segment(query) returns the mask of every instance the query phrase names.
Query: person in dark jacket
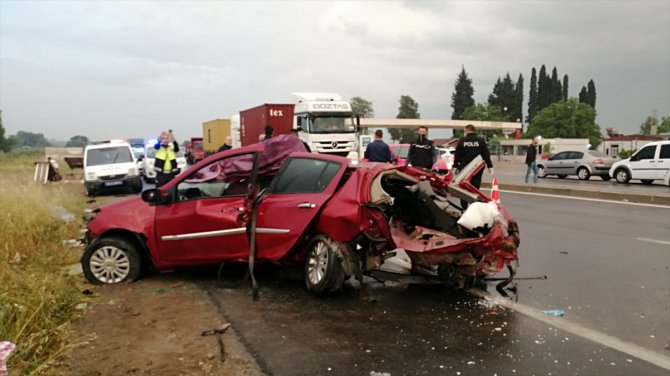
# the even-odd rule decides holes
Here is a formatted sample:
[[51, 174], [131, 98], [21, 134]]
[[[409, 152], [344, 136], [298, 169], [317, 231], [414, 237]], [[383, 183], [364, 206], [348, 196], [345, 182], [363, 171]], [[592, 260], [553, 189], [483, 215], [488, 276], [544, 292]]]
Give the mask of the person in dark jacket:
[[388, 145], [382, 140], [383, 136], [382, 130], [375, 130], [375, 137], [374, 141], [367, 145], [366, 149], [364, 153], [364, 157], [370, 161], [375, 162], [387, 162], [385, 163], [393, 162], [395, 158], [393, 156]]
[[273, 128], [271, 125], [266, 125], [265, 128], [264, 132], [265, 132], [264, 140], [266, 140], [272, 138], [273, 136], [274, 129]]
[[232, 149], [232, 140], [231, 136], [226, 136], [224, 144], [216, 151], [219, 152], [220, 152]]
[[[494, 170], [487, 145], [484, 139], [476, 135], [476, 130], [473, 124], [468, 124], [465, 129], [465, 137], [460, 139], [456, 147], [454, 158], [454, 167], [460, 171], [464, 168], [478, 156], [482, 157], [486, 164], [489, 174], [493, 174]], [[471, 179], [471, 184], [477, 188], [480, 188], [481, 184], [481, 180], [483, 173], [483, 169]]]
[[525, 176], [525, 183], [529, 183], [528, 182], [529, 175], [532, 170], [533, 173], [533, 182], [537, 184], [538, 175], [538, 171], [536, 159], [537, 155], [537, 145], [539, 141], [537, 137], [532, 140], [532, 141], [527, 150], [525, 162], [528, 167]]
[[161, 187], [174, 178], [179, 172], [176, 159], [176, 154], [179, 150], [179, 146], [172, 133], [172, 129], [168, 132], [162, 132], [158, 141], [155, 145], [156, 152], [155, 156], [154, 169], [157, 173], [156, 180], [156, 187]]
[[437, 160], [437, 154], [432, 141], [427, 138], [428, 127], [420, 126], [417, 131], [417, 138], [415, 142], [410, 145], [405, 165], [411, 165], [415, 167], [419, 167], [425, 169], [430, 170]]

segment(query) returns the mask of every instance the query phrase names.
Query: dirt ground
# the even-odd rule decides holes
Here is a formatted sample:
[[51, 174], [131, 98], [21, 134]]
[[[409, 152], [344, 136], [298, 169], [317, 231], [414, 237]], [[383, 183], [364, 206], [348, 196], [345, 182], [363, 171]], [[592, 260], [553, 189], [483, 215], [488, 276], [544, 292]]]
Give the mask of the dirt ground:
[[[229, 325], [206, 293], [193, 281], [179, 274], [164, 274], [152, 273], [136, 282], [118, 285], [98, 286], [87, 283], [81, 273], [81, 290], [87, 297], [82, 317], [72, 324], [70, 336], [71, 347], [63, 359], [49, 367], [47, 375], [110, 375], [262, 375], [260, 369], [241, 343], [233, 327], [225, 328]], [[132, 196], [127, 195], [97, 197], [87, 202], [87, 207], [91, 209]], [[218, 330], [222, 332], [204, 335], [203, 332]]]
[[228, 326], [207, 295], [194, 283], [172, 274], [153, 274], [147, 278], [128, 284], [104, 286], [83, 285], [90, 297], [84, 315], [73, 324], [71, 336], [72, 349], [61, 362], [51, 369], [49, 374], [60, 375], [261, 375], [260, 371], [255, 362], [239, 341], [234, 328], [230, 327], [220, 334], [201, 335], [206, 331], [221, 330]]

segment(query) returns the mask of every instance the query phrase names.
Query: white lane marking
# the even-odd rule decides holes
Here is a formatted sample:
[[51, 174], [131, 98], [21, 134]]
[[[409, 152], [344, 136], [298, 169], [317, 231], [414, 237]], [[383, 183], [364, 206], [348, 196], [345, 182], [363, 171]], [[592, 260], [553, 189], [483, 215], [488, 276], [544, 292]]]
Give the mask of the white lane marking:
[[[576, 200], [588, 201], [608, 203], [618, 204], [625, 205], [631, 205], [648, 207], [661, 208], [669, 208], [667, 205], [651, 204], [622, 201], [608, 200], [591, 198], [549, 194], [541, 193], [527, 192], [515, 191], [503, 190], [499, 190], [499, 192], [504, 193], [511, 193], [516, 194], [538, 196], [569, 199]], [[501, 196], [501, 202], [504, 202], [504, 198]]]
[[549, 316], [534, 308], [520, 303], [516, 303], [506, 298], [495, 296], [486, 291], [476, 290], [472, 289], [469, 293], [528, 316], [539, 321], [546, 323], [554, 327], [604, 346], [611, 348], [665, 369], [670, 370], [670, 357], [664, 355], [634, 344], [570, 321], [564, 318]]
[[654, 243], [665, 245], [670, 245], [670, 241], [659, 240], [655, 239], [645, 238], [636, 238], [636, 240], [641, 241], [649, 242]]

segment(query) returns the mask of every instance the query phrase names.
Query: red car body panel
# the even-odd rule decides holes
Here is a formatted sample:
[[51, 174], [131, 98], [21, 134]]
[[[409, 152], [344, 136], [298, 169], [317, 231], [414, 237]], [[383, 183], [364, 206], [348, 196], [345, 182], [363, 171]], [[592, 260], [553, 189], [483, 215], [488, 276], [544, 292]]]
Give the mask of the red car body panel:
[[[459, 181], [452, 183], [450, 177], [444, 177], [416, 168], [377, 163], [361, 163], [353, 166], [348, 159], [331, 155], [306, 153], [301, 141], [293, 136], [280, 136], [254, 145], [214, 154], [193, 166], [191, 172], [186, 172], [156, 191], [166, 202], [150, 203], [134, 198], [103, 207], [88, 225], [89, 239], [94, 240], [107, 234], [126, 234], [139, 238], [157, 270], [167, 270], [176, 266], [214, 264], [226, 261], [242, 261], [249, 257], [249, 231], [256, 233], [256, 260], [273, 262], [281, 261], [300, 262], [303, 258], [302, 246], [315, 234], [324, 234], [335, 241], [350, 243], [362, 236], [379, 245], [371, 252], [377, 255], [402, 247], [414, 262], [437, 264], [448, 263], [477, 269], [472, 273], [489, 274], [499, 271], [517, 257], [518, 231], [516, 224], [498, 203], [497, 207], [508, 223], [496, 223], [488, 233], [480, 237], [461, 237], [413, 224], [413, 231], [408, 233], [406, 224], [385, 212], [385, 205], [373, 204], [372, 186], [386, 176], [402, 179], [408, 186], [427, 181], [435, 192], [445, 192], [454, 187], [473, 194], [483, 202], [491, 202], [490, 198], [469, 183], [469, 178], [483, 167], [483, 163], [471, 170], [468, 177], [458, 177]], [[340, 166], [320, 192], [300, 193], [274, 193], [273, 186], [293, 160], [306, 160]], [[218, 183], [214, 176], [205, 176], [211, 172], [232, 182], [238, 181], [251, 188], [248, 193], [217, 197], [177, 198], [180, 187], [207, 181]], [[251, 185], [256, 170], [266, 181], [275, 178], [257, 202], [255, 229], [250, 228], [253, 204], [260, 187]]]

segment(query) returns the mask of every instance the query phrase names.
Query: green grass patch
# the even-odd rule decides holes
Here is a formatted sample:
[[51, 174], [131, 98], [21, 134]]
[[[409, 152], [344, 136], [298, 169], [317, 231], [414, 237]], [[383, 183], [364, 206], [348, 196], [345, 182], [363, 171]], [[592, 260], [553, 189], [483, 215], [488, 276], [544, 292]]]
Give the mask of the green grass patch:
[[[14, 342], [18, 346], [9, 359], [10, 374], [36, 374], [43, 370], [48, 362], [58, 356], [67, 346], [65, 336], [68, 323], [78, 314], [73, 307], [83, 299], [77, 286], [81, 277], [69, 277], [63, 271], [64, 266], [78, 262], [81, 249], [74, 250], [63, 244], [63, 240], [78, 238], [83, 225], [81, 217], [85, 206], [85, 198], [82, 194], [80, 184], [66, 183], [53, 183], [45, 184], [33, 182], [34, 162], [44, 160], [43, 150], [21, 150], [13, 153], [0, 153], [0, 227], [2, 234], [0, 238], [0, 327], [0, 340]], [[68, 212], [75, 215], [69, 223], [65, 222], [62, 214]]]

